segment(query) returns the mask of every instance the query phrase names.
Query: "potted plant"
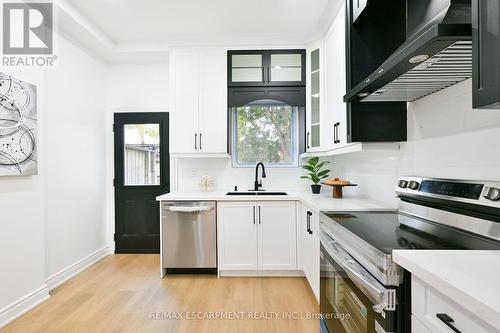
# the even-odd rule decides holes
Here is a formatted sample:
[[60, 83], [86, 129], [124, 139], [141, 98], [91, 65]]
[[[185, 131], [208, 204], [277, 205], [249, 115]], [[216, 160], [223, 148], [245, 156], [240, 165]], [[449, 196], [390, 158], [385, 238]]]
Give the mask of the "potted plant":
[[319, 194], [321, 189], [321, 184], [319, 184], [323, 178], [329, 178], [329, 172], [332, 170], [322, 169], [330, 162], [326, 161], [319, 162], [319, 157], [315, 157], [308, 160], [306, 164], [301, 167], [308, 171], [308, 175], [301, 176], [302, 179], [309, 179], [314, 183], [311, 185], [312, 193], [315, 194]]

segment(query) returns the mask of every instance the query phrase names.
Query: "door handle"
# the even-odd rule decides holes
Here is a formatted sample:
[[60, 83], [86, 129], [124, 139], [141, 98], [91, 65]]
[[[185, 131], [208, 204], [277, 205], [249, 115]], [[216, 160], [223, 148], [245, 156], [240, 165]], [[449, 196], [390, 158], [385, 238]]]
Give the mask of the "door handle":
[[199, 149], [202, 150], [202, 135], [200, 132], [199, 137]]
[[461, 333], [461, 331], [459, 330], [453, 325], [454, 321], [450, 316], [444, 313], [435, 314], [437, 315], [435, 316], [453, 331], [457, 333]]
[[195, 142], [194, 140], [195, 144], [195, 150], [197, 150], [198, 149], [197, 144], [197, 138], [198, 134], [196, 132], [195, 135]]
[[258, 214], [259, 224], [261, 224], [261, 207], [259, 204], [258, 210]]

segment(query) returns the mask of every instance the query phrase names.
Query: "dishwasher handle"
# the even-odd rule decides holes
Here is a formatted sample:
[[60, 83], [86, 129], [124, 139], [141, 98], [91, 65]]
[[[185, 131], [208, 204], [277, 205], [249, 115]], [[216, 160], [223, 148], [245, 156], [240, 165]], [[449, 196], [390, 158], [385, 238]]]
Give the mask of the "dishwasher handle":
[[205, 206], [170, 206], [166, 207], [163, 207], [166, 209], [173, 212], [185, 213], [198, 212], [203, 212], [212, 210], [215, 207]]

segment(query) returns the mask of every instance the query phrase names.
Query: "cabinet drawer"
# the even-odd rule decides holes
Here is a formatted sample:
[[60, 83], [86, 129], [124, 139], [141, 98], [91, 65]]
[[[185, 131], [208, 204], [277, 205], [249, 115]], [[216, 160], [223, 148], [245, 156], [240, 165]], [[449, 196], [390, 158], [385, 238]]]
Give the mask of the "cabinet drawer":
[[413, 315], [411, 317], [411, 332], [414, 333], [430, 333], [432, 332]]
[[[427, 285], [417, 278], [412, 277], [412, 312], [413, 316], [433, 333], [450, 333], [454, 331], [447, 326], [445, 322], [437, 317], [437, 314], [444, 314], [453, 320], [452, 326], [456, 328], [459, 332], [466, 333], [487, 333], [498, 332], [485, 323], [468, 311], [462, 306], [438, 291]], [[421, 332], [417, 331], [412, 329], [413, 332]]]

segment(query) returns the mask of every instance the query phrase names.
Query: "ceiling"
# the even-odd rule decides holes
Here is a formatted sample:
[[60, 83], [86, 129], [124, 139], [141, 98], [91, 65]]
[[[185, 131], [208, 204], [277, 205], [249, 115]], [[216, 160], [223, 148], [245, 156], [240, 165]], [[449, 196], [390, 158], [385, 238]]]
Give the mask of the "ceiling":
[[150, 49], [178, 46], [233, 45], [288, 45], [309, 43], [319, 38], [327, 29], [337, 12], [343, 0], [139, 0], [66, 0], [65, 2], [84, 18], [115, 48], [122, 50], [144, 48]]

